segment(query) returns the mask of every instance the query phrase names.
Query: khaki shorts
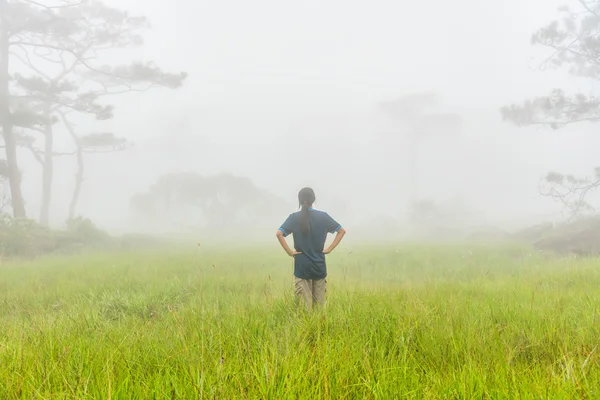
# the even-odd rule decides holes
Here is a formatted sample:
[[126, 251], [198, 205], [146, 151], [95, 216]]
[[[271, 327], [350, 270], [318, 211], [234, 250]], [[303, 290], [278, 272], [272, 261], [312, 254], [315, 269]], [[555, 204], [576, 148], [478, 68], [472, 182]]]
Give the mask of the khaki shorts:
[[303, 300], [307, 310], [311, 310], [315, 305], [321, 306], [325, 306], [325, 300], [327, 283], [326, 279], [314, 280], [306, 280], [295, 277], [295, 294], [298, 298]]

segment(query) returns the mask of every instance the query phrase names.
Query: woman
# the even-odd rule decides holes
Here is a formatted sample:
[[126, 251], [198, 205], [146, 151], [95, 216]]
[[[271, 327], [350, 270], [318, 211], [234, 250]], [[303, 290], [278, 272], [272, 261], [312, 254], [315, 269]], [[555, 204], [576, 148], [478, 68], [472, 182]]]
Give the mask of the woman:
[[[298, 194], [299, 205], [301, 210], [290, 215], [276, 233], [279, 242], [288, 255], [294, 258], [295, 294], [303, 299], [308, 310], [312, 308], [314, 304], [324, 305], [325, 301], [327, 269], [325, 255], [330, 254], [340, 243], [346, 232], [344, 228], [325, 212], [314, 210], [312, 206], [315, 201], [315, 194], [312, 188], [302, 188]], [[324, 248], [328, 233], [337, 233], [330, 247]], [[285, 239], [289, 234], [293, 234], [294, 250], [289, 247]]]

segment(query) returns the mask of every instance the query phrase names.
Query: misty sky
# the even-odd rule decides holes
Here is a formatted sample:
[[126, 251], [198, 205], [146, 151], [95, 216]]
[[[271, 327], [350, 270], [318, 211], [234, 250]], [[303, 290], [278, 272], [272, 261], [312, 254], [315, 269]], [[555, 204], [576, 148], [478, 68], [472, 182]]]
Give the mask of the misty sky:
[[[474, 0], [413, 2], [392, 0], [355, 1], [341, 0], [291, 2], [278, 0], [233, 1], [151, 0], [113, 0], [107, 2], [148, 17], [153, 25], [143, 48], [114, 58], [153, 60], [169, 71], [187, 71], [190, 76], [184, 88], [176, 91], [162, 90], [119, 97], [115, 119], [90, 131], [110, 130], [135, 142], [135, 147], [124, 154], [88, 156], [85, 186], [79, 211], [109, 228], [123, 228], [131, 195], [147, 188], [160, 174], [190, 170], [208, 174], [227, 172], [242, 175], [294, 204], [297, 189], [307, 184], [316, 188], [319, 205], [335, 215], [337, 206], [345, 219], [358, 222], [380, 215], [400, 215], [408, 200], [406, 148], [397, 124], [379, 110], [377, 103], [414, 92], [433, 91], [440, 95], [440, 111], [458, 112], [465, 120], [459, 136], [430, 138], [422, 144], [419, 160], [419, 196], [445, 200], [465, 199], [486, 218], [501, 221], [556, 217], [557, 205], [536, 195], [540, 178], [549, 170], [585, 173], [597, 164], [592, 150], [600, 141], [585, 124], [560, 131], [516, 128], [500, 120], [499, 107], [559, 87], [592, 90], [591, 82], [574, 80], [562, 72], [541, 72], [536, 69], [545, 52], [529, 45], [532, 32], [557, 17], [556, 7], [570, 0], [509, 0], [493, 3]], [[53, 209], [55, 224], [64, 221], [73, 182], [74, 160], [57, 163]], [[31, 215], [37, 217], [39, 204], [37, 166], [23, 157], [22, 165], [26, 171], [24, 189]]]

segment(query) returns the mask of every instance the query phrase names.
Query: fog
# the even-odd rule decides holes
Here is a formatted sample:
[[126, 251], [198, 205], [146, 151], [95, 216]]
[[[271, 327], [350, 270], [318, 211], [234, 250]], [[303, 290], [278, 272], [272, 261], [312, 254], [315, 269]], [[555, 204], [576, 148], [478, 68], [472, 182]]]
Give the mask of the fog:
[[[132, 141], [135, 146], [124, 152], [86, 156], [85, 182], [78, 211], [112, 232], [137, 231], [129, 206], [132, 195], [146, 191], [162, 174], [193, 171], [208, 176], [227, 173], [250, 178], [254, 184], [287, 201], [294, 212], [298, 190], [305, 185], [315, 188], [318, 208], [325, 209], [352, 232], [377, 218], [403, 219], [410, 201], [410, 172], [406, 129], [382, 111], [379, 103], [414, 93], [433, 92], [440, 98], [435, 111], [459, 114], [463, 122], [456, 134], [439, 134], [424, 139], [418, 152], [415, 190], [419, 198], [468, 207], [476, 225], [513, 229], [530, 224], [563, 218], [559, 205], [538, 194], [540, 180], [551, 170], [587, 174], [597, 163], [594, 149], [600, 140], [589, 125], [576, 125], [556, 131], [543, 128], [518, 128], [501, 120], [499, 107], [549, 92], [553, 87], [590, 89], [590, 83], [569, 77], [565, 71], [539, 71], [539, 65], [548, 53], [529, 44], [532, 32], [557, 18], [557, 7], [567, 0], [510, 0], [492, 3], [475, 0], [441, 1], [275, 1], [112, 0], [107, 3], [148, 17], [152, 24], [142, 48], [129, 52], [115, 52], [111, 61], [152, 60], [168, 71], [185, 71], [190, 74], [181, 90], [155, 90], [115, 97], [116, 113], [114, 120], [94, 123], [88, 131], [111, 131]], [[74, 160], [57, 160], [51, 222], [56, 226], [64, 222], [73, 185]], [[40, 169], [26, 153], [19, 159], [24, 173], [23, 189], [29, 214], [37, 218], [40, 202]], [[56, 148], [69, 149], [69, 139], [57, 139]], [[273, 216], [273, 230], [287, 217]]]

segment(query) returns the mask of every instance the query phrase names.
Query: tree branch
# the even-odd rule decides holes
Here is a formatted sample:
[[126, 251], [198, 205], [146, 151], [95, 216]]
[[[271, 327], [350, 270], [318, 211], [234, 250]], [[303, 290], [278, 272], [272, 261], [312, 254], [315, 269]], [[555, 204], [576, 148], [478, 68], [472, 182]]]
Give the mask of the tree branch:
[[577, 179], [571, 176], [566, 177], [567, 184], [564, 183], [565, 178], [561, 175], [552, 173], [544, 180], [551, 185], [547, 190], [543, 191], [540, 187], [539, 193], [543, 196], [549, 197], [563, 204], [564, 207], [570, 210], [570, 215], [569, 220], [571, 220], [579, 215], [584, 211], [593, 211], [593, 207], [585, 201], [589, 193], [600, 188], [600, 179], [597, 178], [591, 181]]
[[25, 66], [29, 68], [33, 71], [46, 79], [50, 81], [51, 79], [49, 76], [36, 67], [34, 65], [29, 56], [29, 54], [26, 48], [22, 46], [18, 46], [24, 51], [25, 55], [25, 59], [17, 53], [15, 52], [9, 52], [9, 55], [16, 57], [18, 60], [22, 62]]
[[[38, 162], [43, 166], [44, 162], [42, 156], [45, 152], [39, 149], [34, 146], [32, 141], [23, 140], [18, 142], [18, 146], [22, 147], [27, 148]], [[58, 156], [56, 157], [65, 156], [71, 156], [76, 154], [77, 152], [76, 150], [68, 152], [52, 152], [52, 156]], [[0, 145], [0, 149], [4, 149], [7, 147], [4, 145]]]
[[81, 149], [80, 139], [79, 138], [75, 132], [74, 128], [70, 121], [67, 118], [67, 113], [61, 110], [57, 110], [57, 112], [61, 118], [62, 121], [70, 135], [74, 141], [77, 148]]
[[[568, 120], [552, 121], [543, 120], [541, 121], [537, 121], [533, 120], [526, 125], [551, 125], [556, 124], [554, 125], [564, 126], [576, 123], [584, 122], [588, 122], [592, 123], [600, 121], [600, 117], [586, 117], [588, 118], [572, 119]], [[549, 119], [550, 117], [545, 118]]]
[[39, 133], [45, 134], [46, 132], [45, 130], [34, 126], [28, 126], [26, 129], [35, 131]]
[[[62, 62], [61, 61], [57, 59], [53, 59], [51, 56], [55, 55], [50, 50], [51, 49], [44, 48], [48, 46], [44, 46], [42, 47], [38, 47], [34, 48], [34, 53], [36, 56], [41, 58], [47, 62], [54, 64], [59, 64]], [[41, 54], [41, 50], [48, 50], [45, 54]]]
[[585, 0], [578, 0], [579, 2], [587, 11], [588, 12], [596, 17], [598, 17], [598, 14], [590, 8], [590, 7]]
[[113, 153], [127, 150], [127, 148], [123, 146], [119, 147], [117, 147], [110, 149], [104, 150], [98, 149], [84, 148], [83, 147], [82, 152], [89, 154], [92, 154]]
[[560, 47], [555, 47], [549, 44], [539, 43], [545, 46], [549, 47], [555, 50], [552, 54], [547, 57], [540, 65], [540, 67], [548, 65], [548, 64], [552, 60], [556, 58], [561, 52], [566, 51], [566, 49], [569, 49], [575, 44], [582, 38], [583, 34], [580, 34], [564, 48]]
[[61, 1], [66, 4], [61, 5], [57, 5], [51, 6], [45, 5], [33, 0], [21, 0], [32, 5], [36, 6], [50, 10], [55, 9], [62, 9], [71, 7], [75, 7], [83, 4], [83, 1], [79, 1], [75, 3], [70, 3], [69, 1], [65, 0]]
[[27, 142], [22, 144], [21, 145], [30, 150], [35, 159], [38, 163], [43, 166], [44, 162], [40, 154], [41, 152], [40, 150], [35, 148], [32, 143]]
[[157, 84], [153, 83], [149, 83], [146, 87], [142, 88], [135, 88], [130, 85], [126, 84], [121, 85], [126, 87], [127, 88], [122, 90], [116, 91], [110, 91], [106, 85], [102, 84], [104, 90], [103, 92], [99, 92], [96, 94], [98, 98], [99, 97], [115, 95], [123, 94], [133, 92], [144, 92], [157, 86]]
[[54, 152], [53, 151], [52, 156], [69, 156], [76, 155], [77, 153], [77, 151], [72, 151], [68, 152]]
[[96, 68], [92, 66], [84, 60], [82, 56], [76, 52], [70, 49], [48, 44], [40, 44], [22, 41], [14, 41], [9, 43], [9, 47], [15, 45], [37, 48], [54, 49], [54, 50], [67, 52], [77, 58], [79, 62], [91, 71], [96, 73], [111, 77], [119, 78], [125, 80], [130, 78], [127, 77], [119, 76]]

